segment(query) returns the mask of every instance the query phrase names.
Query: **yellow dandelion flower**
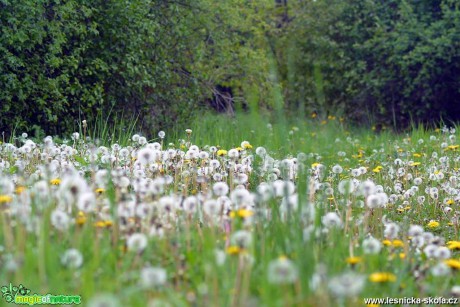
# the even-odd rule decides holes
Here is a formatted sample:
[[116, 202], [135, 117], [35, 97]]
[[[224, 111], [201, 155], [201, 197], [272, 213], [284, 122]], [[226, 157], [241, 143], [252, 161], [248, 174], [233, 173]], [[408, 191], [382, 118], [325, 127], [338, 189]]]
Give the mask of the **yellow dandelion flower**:
[[278, 259], [283, 261], [288, 260], [288, 257], [284, 255], [282, 255], [278, 257]]
[[50, 184], [53, 185], [59, 185], [61, 183], [61, 179], [57, 178], [50, 180]]
[[458, 260], [453, 259], [449, 259], [445, 261], [444, 262], [444, 263], [453, 269], [458, 270], [460, 270], [460, 261]]
[[391, 241], [386, 239], [387, 240], [383, 240], [382, 243], [386, 246], [391, 246], [392, 244], [392, 242]]
[[111, 220], [108, 220], [104, 221], [105, 228], [106, 227], [110, 227], [114, 224], [113, 223]]
[[241, 151], [244, 149], [241, 147], [236, 147], [236, 150]]
[[98, 194], [101, 194], [106, 191], [105, 190], [104, 188], [98, 188], [94, 190], [96, 191], [95, 192]]
[[237, 255], [241, 253], [242, 251], [242, 249], [240, 247], [236, 246], [229, 246], [226, 250], [227, 254], [232, 255]]
[[452, 205], [456, 202], [452, 199], [448, 199], [450, 200], [447, 200], [446, 204], [448, 205]]
[[17, 188], [16, 186], [15, 193], [19, 195], [20, 194], [27, 189], [23, 186], [18, 186]]
[[0, 204], [9, 203], [13, 200], [12, 196], [8, 195], [0, 195]]
[[412, 167], [418, 166], [422, 163], [420, 162], [413, 162], [408, 165]]
[[105, 222], [103, 221], [99, 221], [95, 223], [94, 222], [94, 226], [97, 228], [105, 228]]
[[228, 155], [227, 154], [227, 150], [221, 149], [217, 151], [217, 155], [220, 156]]
[[371, 274], [369, 277], [370, 281], [375, 283], [394, 282], [397, 280], [396, 275], [393, 274], [388, 272], [378, 272]]
[[320, 163], [316, 162], [312, 164], [311, 167], [311, 168], [315, 168], [320, 165], [322, 165]]
[[85, 224], [85, 223], [87, 219], [85, 215], [81, 210], [78, 214], [78, 215], [75, 220], [77, 225], [81, 225]]
[[250, 143], [246, 143], [242, 146], [246, 149], [252, 149], [253, 147]]
[[375, 167], [373, 170], [374, 173], [379, 173], [383, 168], [383, 167], [379, 165], [380, 166]]
[[399, 253], [400, 260], [401, 259], [405, 259], [406, 255], [405, 253]]
[[236, 213], [239, 217], [244, 218], [250, 217], [250, 216], [254, 215], [254, 212], [250, 210], [244, 209], [239, 209]]
[[403, 247], [404, 245], [403, 241], [396, 239], [397, 240], [393, 240], [392, 245], [395, 247]]
[[349, 257], [345, 260], [348, 264], [353, 265], [355, 265], [361, 262], [362, 262], [362, 257], [352, 256], [354, 257]]
[[413, 156], [414, 157], [418, 158], [422, 157], [422, 155], [418, 153], [414, 153]]
[[448, 241], [447, 243], [447, 247], [452, 250], [460, 250], [460, 241]]
[[440, 223], [434, 220], [431, 220], [427, 225], [428, 228], [438, 228], [440, 225]]

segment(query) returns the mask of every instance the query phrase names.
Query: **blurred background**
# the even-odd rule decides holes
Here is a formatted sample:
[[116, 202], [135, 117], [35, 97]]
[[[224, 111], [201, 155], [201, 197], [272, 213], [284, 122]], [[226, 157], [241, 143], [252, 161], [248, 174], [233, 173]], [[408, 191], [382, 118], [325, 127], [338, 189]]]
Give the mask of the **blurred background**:
[[160, 130], [182, 129], [205, 113], [223, 113], [231, 117], [239, 113], [276, 118], [316, 118], [321, 121], [335, 116], [355, 125], [382, 128], [402, 129], [414, 123], [427, 124], [459, 120], [460, 113], [460, 2], [455, 0], [304, 0], [168, 0], [0, 0], [0, 131], [8, 135], [17, 132], [27, 132], [38, 137], [63, 134], [81, 130], [81, 120], [128, 127], [149, 136]]

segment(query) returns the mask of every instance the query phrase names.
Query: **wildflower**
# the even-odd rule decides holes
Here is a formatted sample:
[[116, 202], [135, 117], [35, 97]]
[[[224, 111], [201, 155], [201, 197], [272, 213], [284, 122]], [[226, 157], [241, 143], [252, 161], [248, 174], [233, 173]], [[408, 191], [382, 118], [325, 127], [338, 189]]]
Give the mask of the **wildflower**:
[[219, 156], [223, 156], [227, 155], [227, 150], [226, 150], [221, 149], [217, 151], [217, 155]]
[[409, 236], [414, 237], [422, 235], [424, 231], [422, 227], [418, 225], [411, 225], [409, 229], [408, 234]]
[[343, 168], [339, 165], [338, 164], [334, 166], [333, 165], [332, 172], [334, 172], [332, 173], [339, 174], [343, 172]]
[[394, 282], [396, 281], [396, 277], [394, 274], [386, 272], [378, 272], [371, 274], [369, 277], [370, 281], [376, 283]]
[[215, 215], [219, 215], [222, 211], [222, 207], [221, 203], [220, 203], [214, 199], [207, 199], [203, 204], [203, 210], [207, 215], [211, 216]]
[[61, 179], [57, 178], [50, 180], [50, 184], [53, 185], [59, 185], [61, 183]]
[[94, 223], [94, 226], [97, 228], [105, 228], [110, 226], [114, 223], [110, 221], [104, 221], [100, 220], [102, 221], [98, 221]]
[[375, 194], [376, 190], [376, 186], [373, 181], [369, 180], [366, 180], [360, 184], [359, 189], [360, 194], [367, 198], [370, 195]]
[[230, 149], [228, 152], [228, 156], [232, 159], [237, 159], [239, 157], [239, 153], [238, 149]]
[[449, 274], [450, 272], [451, 271], [449, 266], [442, 262], [440, 263], [431, 268], [431, 271], [432, 275], [437, 276], [444, 276]]
[[15, 190], [15, 193], [19, 195], [20, 194], [26, 190], [26, 187], [22, 186], [18, 186]]
[[380, 252], [381, 248], [381, 242], [373, 237], [371, 236], [369, 236], [363, 241], [362, 246], [363, 250], [365, 254], [377, 254]]
[[0, 204], [3, 204], [12, 202], [13, 198], [9, 195], [0, 195]]
[[231, 237], [231, 241], [234, 246], [238, 246], [242, 249], [246, 249], [251, 245], [252, 241], [252, 235], [249, 231], [243, 230], [239, 230], [234, 233]]
[[460, 286], [458, 285], [454, 285], [456, 286], [453, 286], [450, 292], [451, 292], [452, 296], [456, 297], [460, 297]]
[[443, 262], [451, 268], [456, 270], [460, 270], [460, 261], [458, 260], [452, 259], [448, 259]]
[[191, 129], [187, 129], [185, 130], [186, 134], [191, 135], [192, 134], [192, 130]]
[[247, 218], [252, 216], [254, 215], [254, 211], [246, 209], [240, 209], [236, 211], [236, 215], [239, 217], [243, 218]]
[[83, 225], [85, 223], [87, 218], [86, 217], [82, 211], [81, 210], [78, 214], [77, 218], [75, 220], [76, 224], [79, 225]]
[[322, 223], [325, 227], [330, 228], [334, 227], [341, 228], [343, 224], [339, 216], [334, 212], [330, 212], [323, 216], [322, 219]]
[[95, 189], [95, 191], [97, 194], [101, 194], [105, 192], [105, 189], [103, 188], [99, 188]]
[[293, 262], [285, 257], [281, 257], [278, 259], [274, 260], [269, 263], [268, 272], [268, 279], [270, 283], [275, 284], [287, 284], [294, 283], [298, 278], [298, 271]]
[[435, 253], [438, 247], [436, 245], [430, 244], [423, 249], [423, 250], [425, 254], [428, 258], [433, 258], [435, 257]]
[[345, 260], [348, 264], [353, 265], [355, 265], [361, 262], [362, 262], [362, 257], [358, 257], [354, 256], [353, 257], [349, 257]]
[[245, 149], [252, 149], [253, 147], [248, 141], [244, 141], [241, 143], [241, 147]]
[[447, 247], [443, 246], [439, 247], [438, 247], [434, 253], [434, 257], [438, 259], [449, 259], [451, 256], [451, 252]]
[[161, 286], [165, 284], [167, 280], [167, 273], [165, 269], [158, 267], [147, 267], [142, 269], [140, 273], [141, 283], [142, 286], [147, 289], [154, 287]]
[[422, 163], [420, 162], [413, 162], [409, 164], [409, 166], [414, 167], [418, 166]]
[[139, 253], [143, 251], [146, 247], [148, 242], [146, 235], [142, 233], [133, 233], [127, 240], [127, 248], [129, 251], [133, 251]]
[[213, 185], [212, 190], [216, 196], [223, 196], [228, 194], [229, 189], [227, 183], [223, 182], [217, 182]]
[[265, 157], [267, 153], [265, 148], [263, 147], [257, 147], [255, 152], [256, 152], [257, 155], [261, 157]]
[[357, 274], [353, 272], [348, 272], [341, 275], [332, 278], [329, 282], [328, 286], [333, 295], [337, 297], [353, 297], [358, 295], [362, 290], [365, 284], [365, 279], [363, 275]]
[[55, 209], [51, 214], [51, 224], [57, 229], [62, 231], [67, 229], [70, 225], [70, 219], [68, 215], [64, 212], [58, 209]]
[[238, 246], [232, 245], [233, 246], [229, 246], [226, 250], [226, 253], [230, 255], [237, 255], [239, 254], [244, 250]]
[[390, 240], [386, 239], [382, 241], [383, 245], [387, 246], [391, 246], [392, 244], [392, 242]]
[[460, 241], [448, 241], [447, 243], [447, 247], [452, 250], [460, 250]]
[[79, 210], [88, 213], [86, 212], [90, 212], [94, 210], [96, 205], [96, 199], [93, 193], [91, 192], [86, 192], [82, 194], [81, 194], [78, 199], [77, 206]]
[[398, 234], [400, 227], [395, 223], [389, 223], [385, 225], [384, 236], [389, 239], [395, 239], [398, 235]]
[[83, 257], [81, 253], [76, 249], [70, 249], [66, 251], [65, 252], [61, 258], [61, 263], [66, 267], [73, 269], [75, 269], [81, 266], [83, 262]]
[[153, 163], [155, 160], [155, 151], [147, 147], [140, 149], [137, 153], [137, 158], [141, 165], [147, 165]]
[[404, 245], [403, 241], [399, 240], [393, 240], [392, 245], [395, 247], [404, 247]]
[[440, 223], [434, 220], [431, 220], [427, 225], [428, 228], [438, 228], [440, 224]]
[[275, 180], [273, 183], [273, 188], [275, 196], [280, 197], [293, 194], [295, 191], [295, 186], [293, 182], [291, 181]]
[[341, 194], [349, 194], [353, 192], [355, 188], [354, 184], [352, 180], [343, 180], [339, 182], [338, 189]]

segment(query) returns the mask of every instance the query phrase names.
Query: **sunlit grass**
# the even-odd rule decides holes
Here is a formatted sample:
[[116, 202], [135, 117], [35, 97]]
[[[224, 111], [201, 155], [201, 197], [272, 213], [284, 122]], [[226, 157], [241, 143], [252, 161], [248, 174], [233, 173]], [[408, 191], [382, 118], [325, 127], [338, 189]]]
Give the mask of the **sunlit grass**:
[[[112, 134], [101, 122], [97, 131], [106, 131], [96, 146], [95, 123], [87, 123], [87, 130], [68, 138], [65, 146], [49, 139], [32, 141], [25, 135], [11, 140], [15, 145], [1, 144], [0, 159], [0, 246], [0, 285], [21, 284], [39, 294], [79, 294], [84, 305], [97, 306], [97, 297], [102, 293], [111, 294], [100, 299], [130, 306], [184, 306], [192, 304], [218, 306], [309, 306], [362, 305], [365, 297], [451, 296], [458, 279], [459, 248], [455, 245], [459, 237], [459, 168], [457, 132], [449, 129], [427, 130], [420, 127], [399, 135], [386, 130], [378, 132], [348, 127], [346, 120], [337, 117], [281, 120], [253, 114], [230, 117], [205, 114], [189, 126], [188, 132], [165, 128], [166, 137], [146, 140], [151, 145], [139, 144], [139, 136], [132, 139], [133, 130], [115, 127]], [[72, 248], [81, 253], [83, 263], [74, 266], [62, 256]], [[230, 199], [219, 198], [214, 184], [221, 180], [228, 185]], [[367, 186], [373, 191], [368, 195], [359, 191]], [[244, 190], [241, 201], [237, 199], [238, 189]], [[423, 229], [419, 235], [413, 225], [420, 225]], [[57, 221], [56, 212], [67, 217]], [[226, 155], [218, 156], [218, 150], [227, 150]], [[220, 164], [211, 170], [212, 160]], [[168, 150], [175, 157], [165, 158]], [[221, 208], [217, 200], [228, 203]]]

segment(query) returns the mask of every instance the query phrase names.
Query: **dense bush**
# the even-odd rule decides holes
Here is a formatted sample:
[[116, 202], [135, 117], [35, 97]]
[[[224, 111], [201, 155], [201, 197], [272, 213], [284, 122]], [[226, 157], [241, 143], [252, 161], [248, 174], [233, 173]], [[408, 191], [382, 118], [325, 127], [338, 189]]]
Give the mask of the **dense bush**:
[[412, 120], [460, 119], [460, 73], [460, 4], [453, 0], [370, 0], [362, 1], [340, 0], [305, 1], [187, 0], [179, 1], [139, 0], [65, 0], [0, 0], [0, 131], [43, 129], [45, 133], [56, 134], [77, 130], [81, 120], [120, 112], [126, 118], [138, 117], [141, 130], [148, 134], [154, 126], [165, 128], [187, 122], [197, 109], [212, 105], [221, 111], [232, 110], [238, 106], [257, 111], [259, 107], [286, 109], [305, 115], [315, 111], [321, 116], [340, 113], [361, 123], [365, 120], [403, 127]]
[[[123, 112], [126, 117], [138, 116], [142, 127], [148, 133], [154, 125], [165, 125], [186, 121], [201, 102], [218, 94], [215, 90], [219, 84], [240, 87], [244, 84], [259, 83], [264, 70], [264, 51], [251, 43], [256, 40], [257, 19], [251, 14], [258, 8], [254, 5], [243, 5], [245, 1], [235, 0], [218, 3], [211, 1], [203, 1], [105, 0], [69, 0], [65, 1], [45, 0], [26, 0], [12, 1], [2, 0], [0, 4], [0, 23], [2, 31], [0, 37], [0, 131], [11, 131], [15, 128], [28, 131], [38, 128], [53, 134], [76, 130], [81, 119], [93, 119], [97, 113]], [[245, 76], [247, 69], [257, 72]]]
[[356, 120], [371, 119], [397, 126], [407, 125], [411, 120], [422, 121], [437, 121], [440, 117], [459, 120], [460, 76], [458, 72], [460, 68], [460, 11], [458, 1], [449, 0], [391, 1], [374, 0], [360, 1], [329, 0], [325, 1], [290, 2], [288, 22], [283, 25], [282, 39], [277, 41], [279, 45], [277, 54], [282, 72], [287, 100], [295, 108], [306, 106], [306, 111], [318, 111], [325, 114], [340, 111]]

